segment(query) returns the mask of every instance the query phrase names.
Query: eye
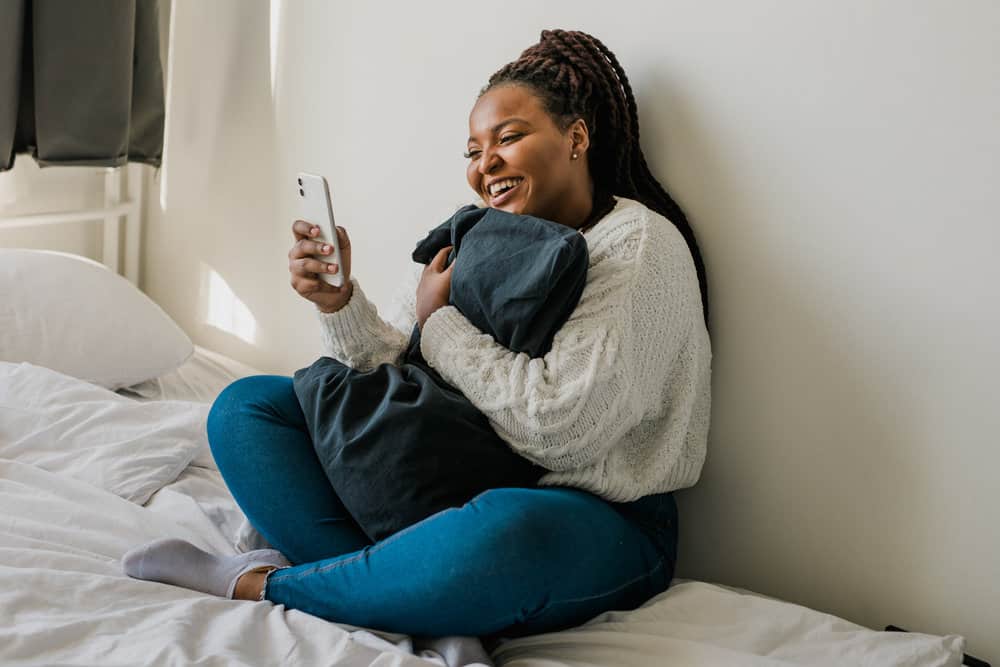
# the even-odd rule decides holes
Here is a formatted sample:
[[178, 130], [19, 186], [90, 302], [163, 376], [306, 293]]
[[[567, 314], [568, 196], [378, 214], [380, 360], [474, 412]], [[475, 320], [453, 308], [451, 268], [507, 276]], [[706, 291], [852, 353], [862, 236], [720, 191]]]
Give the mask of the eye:
[[481, 152], [480, 150], [476, 149], [471, 149], [462, 155], [467, 159], [477, 159]]
[[522, 135], [519, 133], [511, 133], [502, 136], [498, 142], [502, 144], [504, 143], [508, 143], [521, 137]]

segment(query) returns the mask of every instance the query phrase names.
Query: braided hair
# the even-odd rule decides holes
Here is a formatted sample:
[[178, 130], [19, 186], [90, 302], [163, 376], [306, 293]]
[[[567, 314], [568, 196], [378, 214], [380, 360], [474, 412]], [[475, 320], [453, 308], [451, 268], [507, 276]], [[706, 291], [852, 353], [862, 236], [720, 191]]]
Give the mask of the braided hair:
[[522, 51], [518, 59], [504, 66], [492, 75], [479, 96], [500, 85], [523, 85], [532, 89], [561, 130], [565, 132], [576, 119], [581, 118], [586, 122], [590, 136], [590, 157], [588, 163], [595, 190], [591, 220], [600, 219], [614, 208], [614, 195], [637, 200], [671, 221], [683, 235], [693, 258], [700, 286], [705, 321], [708, 322], [707, 285], [704, 266], [694, 234], [682, 210], [650, 172], [639, 144], [639, 132], [636, 101], [625, 73], [614, 54], [598, 39], [584, 32], [559, 30], [542, 30], [540, 42]]

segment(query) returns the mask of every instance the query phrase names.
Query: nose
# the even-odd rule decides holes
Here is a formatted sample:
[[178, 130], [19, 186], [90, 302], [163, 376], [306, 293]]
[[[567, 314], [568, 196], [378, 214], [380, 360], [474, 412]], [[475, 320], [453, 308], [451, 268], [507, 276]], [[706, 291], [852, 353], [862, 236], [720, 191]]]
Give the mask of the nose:
[[487, 175], [495, 171], [501, 161], [501, 159], [492, 146], [483, 149], [478, 163], [478, 170], [482, 175]]

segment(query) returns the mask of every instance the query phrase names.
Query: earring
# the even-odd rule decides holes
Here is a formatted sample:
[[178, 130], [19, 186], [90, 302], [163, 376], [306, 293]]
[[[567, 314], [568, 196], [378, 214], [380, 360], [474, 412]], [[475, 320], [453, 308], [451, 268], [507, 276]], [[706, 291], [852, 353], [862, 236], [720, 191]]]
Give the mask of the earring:
[[573, 158], [571, 159], [577, 159], [578, 157], [577, 153], [573, 153], [571, 157]]

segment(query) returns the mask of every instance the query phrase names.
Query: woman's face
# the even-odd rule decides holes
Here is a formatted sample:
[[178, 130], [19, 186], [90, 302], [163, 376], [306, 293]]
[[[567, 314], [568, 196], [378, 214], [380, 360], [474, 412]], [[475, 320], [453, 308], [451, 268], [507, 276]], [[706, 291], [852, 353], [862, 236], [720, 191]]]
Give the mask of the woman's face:
[[491, 207], [513, 213], [537, 216], [576, 228], [581, 226], [592, 208], [592, 184], [587, 168], [586, 149], [590, 146], [586, 125], [582, 120], [576, 121], [563, 133], [544, 109], [542, 101], [528, 87], [508, 84], [495, 87], [480, 97], [471, 112], [467, 175], [470, 186]]

